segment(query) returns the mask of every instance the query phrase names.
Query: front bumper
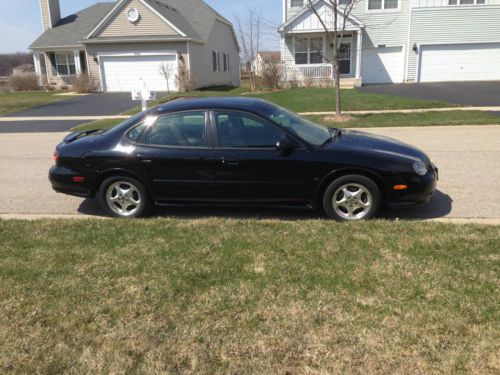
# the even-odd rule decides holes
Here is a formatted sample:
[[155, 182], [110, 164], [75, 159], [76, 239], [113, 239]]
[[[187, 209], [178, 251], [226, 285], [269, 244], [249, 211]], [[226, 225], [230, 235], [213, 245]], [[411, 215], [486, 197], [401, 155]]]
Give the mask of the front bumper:
[[72, 181], [73, 177], [81, 176], [82, 174], [67, 168], [56, 166], [52, 166], [49, 171], [49, 179], [51, 183], [52, 187], [56, 192], [75, 196], [79, 197], [90, 198], [94, 196], [91, 190], [87, 185], [88, 182], [84, 183], [79, 183]]
[[[424, 176], [411, 175], [403, 180], [398, 180], [390, 187], [391, 191], [389, 195], [388, 204], [389, 208], [401, 208], [419, 206], [428, 204], [435, 193], [439, 176], [438, 168], [432, 164], [428, 173]], [[408, 190], [400, 191], [394, 191], [393, 186], [399, 184], [404, 184], [409, 186]]]

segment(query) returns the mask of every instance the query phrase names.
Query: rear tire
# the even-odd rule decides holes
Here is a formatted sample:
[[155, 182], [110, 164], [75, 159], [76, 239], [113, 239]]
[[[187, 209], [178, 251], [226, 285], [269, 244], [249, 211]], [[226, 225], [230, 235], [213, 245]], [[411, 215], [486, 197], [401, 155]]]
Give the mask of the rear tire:
[[325, 191], [323, 198], [323, 207], [327, 215], [331, 218], [341, 222], [348, 222], [372, 219], [379, 210], [381, 203], [381, 197], [380, 190], [374, 181], [362, 175], [348, 175], [339, 178], [332, 182]]
[[143, 184], [137, 180], [133, 178], [125, 176], [114, 176], [105, 180], [101, 185], [99, 193], [99, 200], [102, 207], [109, 215], [119, 218], [135, 218], [143, 216], [149, 212], [151, 205], [151, 201]]

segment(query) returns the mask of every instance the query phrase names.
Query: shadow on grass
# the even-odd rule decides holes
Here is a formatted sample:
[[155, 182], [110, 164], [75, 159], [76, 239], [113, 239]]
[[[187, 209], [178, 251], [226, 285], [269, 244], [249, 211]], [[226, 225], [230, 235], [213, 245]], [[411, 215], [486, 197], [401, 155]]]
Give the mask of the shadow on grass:
[[[183, 219], [204, 219], [212, 217], [231, 219], [281, 220], [295, 221], [306, 220], [319, 220], [327, 218], [321, 210], [310, 210], [287, 208], [251, 207], [245, 206], [237, 207], [233, 206], [229, 207], [214, 207], [216, 206], [202, 207], [189, 206], [179, 207], [155, 207], [151, 212], [150, 217], [163, 217]], [[424, 206], [412, 208], [393, 210], [383, 210], [377, 218], [389, 220], [422, 220], [445, 217], [451, 212], [453, 200], [446, 194], [440, 191], [436, 191], [436, 193], [429, 204]], [[106, 216], [101, 209], [97, 199], [85, 199], [77, 211], [85, 215], [102, 217]]]
[[226, 85], [223, 85], [219, 86], [212, 86], [204, 88], [200, 88], [198, 91], [205, 91], [224, 92], [228, 92], [233, 90], [236, 88], [233, 86]]

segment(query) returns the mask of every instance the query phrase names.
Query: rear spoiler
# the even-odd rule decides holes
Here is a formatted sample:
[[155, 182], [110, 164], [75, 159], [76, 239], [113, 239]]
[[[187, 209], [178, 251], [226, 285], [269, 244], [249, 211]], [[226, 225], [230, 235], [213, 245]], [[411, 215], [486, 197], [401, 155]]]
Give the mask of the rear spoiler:
[[101, 131], [101, 129], [95, 129], [93, 130], [81, 131], [72, 133], [65, 137], [63, 140], [64, 143], [70, 143], [82, 137], [84, 137], [93, 133], [95, 133]]

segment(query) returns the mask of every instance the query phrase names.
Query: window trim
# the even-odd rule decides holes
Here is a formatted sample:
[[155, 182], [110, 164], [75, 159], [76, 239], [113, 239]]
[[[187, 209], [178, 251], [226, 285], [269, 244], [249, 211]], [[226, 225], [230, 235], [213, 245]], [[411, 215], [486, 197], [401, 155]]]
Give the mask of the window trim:
[[[213, 142], [210, 130], [211, 130], [209, 123], [210, 121], [209, 117], [210, 117], [208, 109], [198, 109], [196, 110], [187, 110], [165, 113], [156, 116], [155, 122], [147, 129], [142, 133], [139, 142], [133, 142], [127, 138], [127, 134], [135, 128], [143, 124], [144, 120], [132, 127], [124, 133], [124, 138], [128, 143], [139, 146], [154, 149], [185, 149], [208, 150], [213, 149]], [[161, 145], [155, 145], [147, 144], [145, 140], [146, 135], [151, 128], [162, 117], [186, 113], [192, 113], [195, 112], [199, 113], [202, 112], [205, 114], [205, 146], [183, 146]]]
[[[57, 76], [61, 78], [70, 77], [76, 76], [76, 63], [74, 59], [74, 54], [71, 52], [67, 52], [61, 51], [63, 52], [54, 52], [54, 65]], [[57, 55], [61, 56], [65, 56], [66, 60], [66, 64], [59, 64]], [[68, 74], [62, 74], [60, 73], [58, 67], [61, 66], [65, 66], [67, 70]], [[70, 66], [74, 66], [75, 74], [71, 74]], [[71, 64], [70, 62], [72, 59], [73, 63]]]
[[[213, 73], [221, 72], [220, 65], [220, 53], [218, 50], [213, 50], [212, 52]], [[214, 62], [214, 58], [215, 56], [215, 60]]]
[[461, 1], [463, 0], [456, 0], [457, 2], [457, 4], [449, 4], [450, 0], [448, 0], [448, 4], [445, 6], [452, 7], [458, 7], [477, 6], [483, 6], [488, 5], [488, 0], [484, 0], [484, 3], [478, 3], [479, 0], [472, 0], [475, 2], [472, 4], [462, 4]]
[[302, 5], [300, 6], [294, 6], [293, 4], [293, 0], [289, 0], [289, 8], [292, 9], [301, 9], [303, 8], [305, 4], [304, 0], [302, 0]]
[[292, 134], [284, 128], [278, 124], [263, 117], [253, 112], [248, 112], [243, 110], [222, 108], [210, 109], [210, 118], [213, 147], [214, 150], [242, 150], [263, 151], [276, 150], [276, 146], [270, 147], [224, 147], [220, 145], [216, 119], [215, 113], [219, 111], [231, 112], [236, 113], [240, 113], [246, 115], [250, 117], [254, 117], [274, 128], [280, 131], [299, 145], [295, 150], [307, 150], [307, 147], [305, 147], [303, 141], [299, 139]]
[[229, 54], [228, 52], [224, 52], [223, 55], [223, 62], [224, 72], [229, 72], [230, 70], [230, 66], [229, 61], [230, 63]]
[[[319, 35], [315, 36], [308, 35], [306, 36], [293, 36], [293, 53], [294, 61], [293, 59], [294, 66], [320, 66], [325, 64], [325, 60], [324, 56], [326, 51], [326, 40], [323, 35]], [[307, 47], [307, 63], [303, 64], [296, 64], [296, 42], [297, 38], [303, 38], [308, 40]], [[322, 58], [322, 63], [311, 63], [311, 38], [322, 38], [322, 52], [321, 50]], [[302, 53], [306, 53], [306, 52], [299, 52]]]
[[401, 12], [402, 0], [397, 0], [398, 2], [398, 7], [396, 8], [392, 8], [386, 9], [385, 6], [386, 0], [381, 0], [381, 6], [383, 6], [379, 9], [369, 9], [369, 6], [370, 0], [366, 0], [366, 13], [392, 13]]

